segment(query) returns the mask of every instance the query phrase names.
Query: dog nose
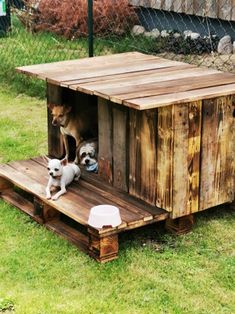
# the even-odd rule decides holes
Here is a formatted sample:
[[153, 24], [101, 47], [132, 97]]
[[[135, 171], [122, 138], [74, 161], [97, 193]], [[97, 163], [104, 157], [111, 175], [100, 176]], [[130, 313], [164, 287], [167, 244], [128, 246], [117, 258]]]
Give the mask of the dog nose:
[[85, 161], [86, 166], [88, 163], [89, 165], [89, 160], [87, 158]]
[[53, 172], [49, 172], [49, 175], [52, 176], [53, 176]]

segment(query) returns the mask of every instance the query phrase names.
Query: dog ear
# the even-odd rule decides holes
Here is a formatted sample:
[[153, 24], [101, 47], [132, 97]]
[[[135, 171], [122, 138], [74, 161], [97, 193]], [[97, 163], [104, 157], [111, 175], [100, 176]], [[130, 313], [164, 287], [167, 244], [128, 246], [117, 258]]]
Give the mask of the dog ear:
[[65, 158], [60, 161], [60, 162], [62, 166], [66, 166], [68, 164], [68, 160], [65, 156]]
[[47, 165], [51, 159], [49, 158], [45, 155], [41, 157], [43, 158], [43, 160]]
[[48, 103], [47, 105], [50, 110], [52, 110], [53, 109], [55, 105], [51, 103]]
[[65, 105], [65, 113], [69, 113], [71, 111], [72, 107], [73, 106]]

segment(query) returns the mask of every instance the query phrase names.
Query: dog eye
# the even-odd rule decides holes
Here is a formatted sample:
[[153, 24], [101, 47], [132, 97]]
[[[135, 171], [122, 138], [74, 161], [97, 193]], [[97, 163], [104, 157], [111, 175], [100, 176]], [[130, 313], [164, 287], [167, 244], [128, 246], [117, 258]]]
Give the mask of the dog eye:
[[86, 155], [85, 151], [83, 154], [82, 152], [81, 158], [84, 158]]
[[53, 169], [56, 171], [59, 171], [59, 169], [57, 168]]
[[91, 157], [89, 158], [93, 158], [94, 157], [94, 153], [89, 153], [88, 155]]
[[47, 167], [47, 170], [50, 171], [50, 169], [51, 168]]

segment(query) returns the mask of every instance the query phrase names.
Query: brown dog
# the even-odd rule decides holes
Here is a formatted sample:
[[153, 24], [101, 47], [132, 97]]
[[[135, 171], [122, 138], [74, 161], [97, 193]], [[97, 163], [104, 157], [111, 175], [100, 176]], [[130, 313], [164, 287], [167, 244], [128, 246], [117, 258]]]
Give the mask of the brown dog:
[[74, 162], [78, 164], [78, 148], [80, 143], [85, 139], [92, 137], [97, 136], [97, 108], [93, 106], [86, 106], [88, 105], [82, 106], [83, 105], [76, 106], [64, 105], [48, 104], [49, 109], [51, 110], [52, 118], [52, 125], [59, 126], [63, 139], [65, 150], [67, 160], [69, 156], [69, 151], [68, 136], [72, 136], [76, 142], [76, 156]]

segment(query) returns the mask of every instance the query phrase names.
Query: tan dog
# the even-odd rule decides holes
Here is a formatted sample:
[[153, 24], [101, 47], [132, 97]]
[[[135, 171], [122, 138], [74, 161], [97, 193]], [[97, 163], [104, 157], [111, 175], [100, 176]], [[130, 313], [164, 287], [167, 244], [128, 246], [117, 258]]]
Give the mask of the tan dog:
[[72, 136], [76, 142], [76, 156], [74, 162], [78, 164], [78, 148], [80, 143], [87, 137], [92, 137], [97, 136], [97, 108], [93, 106], [82, 106], [82, 105], [71, 107], [73, 106], [65, 105], [48, 104], [49, 109], [51, 110], [52, 118], [52, 126], [59, 126], [63, 139], [65, 150], [67, 160], [69, 156], [69, 151], [68, 136]]

